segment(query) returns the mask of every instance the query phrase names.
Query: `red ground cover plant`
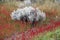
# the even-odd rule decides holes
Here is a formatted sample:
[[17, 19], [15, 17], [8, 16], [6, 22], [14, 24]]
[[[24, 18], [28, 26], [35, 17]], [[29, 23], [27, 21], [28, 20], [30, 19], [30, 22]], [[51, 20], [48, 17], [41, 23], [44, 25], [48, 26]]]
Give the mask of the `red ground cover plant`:
[[[45, 27], [33, 28], [21, 33], [17, 33], [13, 35], [9, 38], [6, 38], [6, 40], [12, 39], [15, 40], [13, 39], [20, 40], [31, 40], [32, 37], [37, 35], [41, 33], [45, 33], [43, 32], [48, 31], [46, 32], [51, 31], [60, 26], [60, 21], [56, 21], [58, 22], [54, 22], [49, 24], [45, 26], [43, 25]], [[51, 26], [51, 24], [52, 24], [52, 25]]]
[[[55, 21], [53, 19], [51, 20], [51, 18], [50, 17], [52, 17], [56, 15], [56, 10], [53, 9], [51, 12], [46, 12], [48, 18], [49, 17], [50, 19], [49, 23], [48, 24], [42, 24], [41, 26], [38, 27], [37, 26], [30, 29], [30, 27], [29, 27], [30, 25], [29, 25], [26, 27], [26, 24], [21, 22], [21, 21], [13, 21], [13, 20], [11, 20], [11, 18], [10, 18], [10, 13], [11, 13], [11, 11], [13, 11], [13, 9], [10, 8], [9, 11], [7, 10], [8, 7], [5, 6], [0, 6], [1, 9], [0, 9], [0, 40], [3, 40], [5, 38], [5, 40], [10, 40], [11, 39], [12, 40], [16, 39], [16, 40], [31, 40], [32, 37], [39, 34], [39, 33], [42, 33], [46, 31], [51, 31], [51, 30], [54, 30], [56, 27], [60, 26], [60, 21]], [[24, 30], [27, 30], [27, 31], [24, 31]], [[50, 13], [49, 15], [48, 13]], [[18, 31], [18, 33], [16, 33]], [[11, 36], [10, 38], [9, 36]], [[53, 14], [51, 15], [51, 14]], [[11, 10], [10, 9], [11, 9]], [[28, 29], [28, 30], [27, 30]], [[11, 36], [12, 35], [12, 36]], [[6, 37], [6, 38], [5, 38]]]

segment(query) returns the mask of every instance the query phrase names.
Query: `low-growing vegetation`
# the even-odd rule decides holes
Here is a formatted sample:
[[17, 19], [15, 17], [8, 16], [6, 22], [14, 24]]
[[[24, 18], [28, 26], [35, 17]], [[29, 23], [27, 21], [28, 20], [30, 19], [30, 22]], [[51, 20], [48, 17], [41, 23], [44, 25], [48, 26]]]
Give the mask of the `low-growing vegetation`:
[[[44, 21], [43, 23], [40, 24], [38, 24], [35, 27], [31, 27], [31, 25], [29, 24], [27, 25], [26, 24], [21, 22], [21, 21], [13, 21], [13, 20], [12, 21], [10, 15], [13, 10], [16, 10], [18, 7], [17, 4], [20, 4], [20, 2], [0, 2], [0, 40], [2, 40], [7, 37], [8, 38], [8, 37], [11, 37], [11, 35], [12, 35], [18, 32], [18, 31], [20, 34], [21, 32], [26, 32], [27, 30], [31, 29], [27, 34], [31, 33], [32, 36], [34, 34], [34, 32], [31, 32], [32, 29], [36, 28], [35, 30], [37, 29], [38, 30], [37, 28], [41, 28], [41, 29], [39, 29], [39, 30], [42, 30], [42, 28], [45, 29], [46, 26], [46, 29], [47, 29], [47, 26], [46, 25], [48, 25], [50, 30], [51, 29], [52, 30], [52, 32], [51, 31], [50, 32], [48, 31], [44, 34], [43, 32], [42, 35], [39, 34], [38, 36], [36, 35], [36, 37], [33, 37], [33, 40], [56, 40], [57, 39], [57, 40], [60, 40], [59, 38], [60, 38], [60, 28], [58, 29], [56, 28], [56, 30], [54, 29], [55, 31], [52, 30], [51, 28], [56, 26], [59, 25], [59, 27], [60, 27], [60, 23], [57, 23], [60, 22], [60, 5], [58, 3], [53, 3], [54, 2], [48, 1], [49, 2], [45, 1], [45, 3], [43, 3], [43, 5], [40, 4], [40, 3], [36, 3], [36, 4], [32, 5], [33, 7], [38, 7], [41, 11], [44, 11], [46, 13], [46, 16], [47, 16], [46, 21]], [[24, 33], [22, 33], [23, 35], [22, 36], [24, 36]], [[56, 24], [56, 25], [53, 25], [53, 24]], [[45, 30], [42, 31], [45, 32]], [[51, 27], [52, 24], [53, 26]], [[55, 21], [56, 23], [54, 23]], [[40, 33], [40, 31], [38, 33]], [[26, 36], [28, 36], [26, 35]], [[58, 22], [57, 21], [58, 21]], [[51, 24], [50, 23], [51, 23]], [[52, 23], [53, 23], [53, 24]], [[41, 28], [42, 27], [42, 28]], [[36, 32], [37, 33], [37, 32]], [[25, 33], [26, 34], [26, 33]], [[16, 35], [17, 36], [17, 35]], [[30, 36], [30, 35], [29, 35]], [[57, 37], [57, 38], [56, 38]], [[24, 40], [24, 39], [23, 40]]]

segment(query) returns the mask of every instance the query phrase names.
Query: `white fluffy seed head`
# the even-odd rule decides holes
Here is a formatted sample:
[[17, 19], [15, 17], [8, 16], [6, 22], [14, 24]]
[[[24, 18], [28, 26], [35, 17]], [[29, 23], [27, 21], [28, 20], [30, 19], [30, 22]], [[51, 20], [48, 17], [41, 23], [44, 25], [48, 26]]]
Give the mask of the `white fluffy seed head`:
[[[38, 9], [38, 8], [35, 9], [33, 7], [30, 6], [29, 7], [26, 7], [21, 9], [17, 9], [17, 10], [12, 12], [11, 15], [10, 15], [12, 20], [20, 20], [22, 16], [24, 16], [27, 15], [29, 19], [32, 22], [34, 18], [36, 19], [37, 22], [40, 18], [43, 18], [40, 20], [45, 21], [46, 20], [46, 14]], [[36, 12], [37, 16], [35, 16], [35, 12]], [[32, 10], [35, 11], [35, 12], [32, 12]], [[32, 12], [32, 13], [31, 12]]]

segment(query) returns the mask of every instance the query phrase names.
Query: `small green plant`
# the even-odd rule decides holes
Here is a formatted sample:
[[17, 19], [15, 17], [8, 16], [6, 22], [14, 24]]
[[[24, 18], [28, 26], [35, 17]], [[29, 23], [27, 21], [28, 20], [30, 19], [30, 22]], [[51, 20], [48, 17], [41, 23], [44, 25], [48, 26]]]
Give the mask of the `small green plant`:
[[32, 39], [35, 40], [60, 40], [60, 29], [55, 29], [57, 30], [50, 32], [45, 33], [47, 34], [40, 36], [42, 35], [40, 35]]

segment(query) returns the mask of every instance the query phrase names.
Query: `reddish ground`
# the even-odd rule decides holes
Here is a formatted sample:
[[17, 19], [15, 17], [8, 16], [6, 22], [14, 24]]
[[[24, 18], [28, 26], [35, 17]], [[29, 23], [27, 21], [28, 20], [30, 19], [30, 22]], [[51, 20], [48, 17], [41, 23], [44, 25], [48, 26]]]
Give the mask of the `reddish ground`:
[[[3, 40], [3, 38], [5, 38], [5, 37], [10, 37], [10, 35], [12, 40], [16, 38], [16, 40], [18, 40], [19, 39], [20, 40], [21, 39], [21, 40], [29, 40], [31, 37], [33, 37], [34, 35], [38, 35], [38, 34], [46, 31], [54, 30], [55, 28], [60, 26], [60, 21], [54, 21], [54, 20], [52, 20], [52, 18], [50, 18], [50, 17], [55, 17], [55, 14], [54, 13], [56, 13], [55, 11], [51, 11], [51, 12], [46, 12], [48, 18], [49, 16], [50, 20], [49, 20], [49, 23], [46, 24], [46, 23], [41, 25], [41, 26], [38, 27], [37, 25], [36, 27], [30, 29], [30, 25], [28, 24], [28, 26], [25, 23], [22, 23], [21, 21], [13, 21], [13, 20], [11, 20], [10, 15], [11, 12], [14, 10], [14, 7], [10, 8], [9, 7], [2, 5], [0, 6], [0, 40]], [[11, 36], [11, 35], [16, 34], [16, 36], [14, 35], [14, 36]], [[19, 32], [19, 33], [16, 33], [16, 32]], [[7, 40], [8, 39], [9, 40], [9, 38], [6, 39]], [[48, 13], [50, 13], [49, 15]], [[51, 13], [53, 14], [51, 15]], [[27, 38], [27, 36], [29, 37]], [[24, 32], [24, 31], [26, 31]], [[20, 34], [21, 34], [21, 35]], [[20, 36], [19, 35], [20, 35]]]

